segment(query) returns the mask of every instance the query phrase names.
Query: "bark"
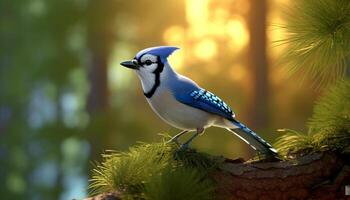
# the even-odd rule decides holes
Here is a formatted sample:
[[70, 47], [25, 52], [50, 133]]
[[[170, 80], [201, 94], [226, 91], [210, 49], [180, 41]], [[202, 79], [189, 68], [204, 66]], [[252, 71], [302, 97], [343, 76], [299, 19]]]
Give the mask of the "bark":
[[[227, 158], [223, 165], [209, 175], [217, 182], [217, 195], [218, 199], [231, 200], [235, 199], [246, 200], [276, 200], [293, 199], [297, 200], [302, 199], [309, 199], [328, 200], [335, 199], [339, 200], [344, 199], [350, 199], [350, 196], [345, 196], [345, 185], [350, 185], [350, 156], [346, 156], [331, 152], [317, 153], [307, 155], [294, 160], [273, 162], [243, 163], [238, 163]], [[109, 193], [86, 199], [87, 200], [110, 200], [119, 199], [117, 193]]]
[[350, 164], [345, 162], [346, 158], [334, 153], [314, 153], [295, 160], [278, 162], [256, 163], [247, 164], [241, 163], [237, 164], [229, 162], [222, 166], [219, 171], [215, 172], [212, 176], [218, 183], [218, 194], [225, 199], [243, 199], [241, 200], [255, 199], [279, 200], [288, 199], [346, 199], [345, 192], [345, 183], [350, 184]]

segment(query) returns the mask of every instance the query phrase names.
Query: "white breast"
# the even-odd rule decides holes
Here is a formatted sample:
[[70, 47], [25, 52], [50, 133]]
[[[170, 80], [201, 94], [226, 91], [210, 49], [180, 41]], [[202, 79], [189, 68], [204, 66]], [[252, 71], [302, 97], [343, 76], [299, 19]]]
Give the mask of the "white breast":
[[171, 93], [170, 91], [162, 87], [159, 87], [154, 95], [150, 99], [146, 99], [152, 108], [164, 121], [173, 126], [180, 129], [189, 130], [194, 130], [198, 128], [206, 128], [212, 125], [216, 121], [218, 117], [214, 115], [178, 102]]

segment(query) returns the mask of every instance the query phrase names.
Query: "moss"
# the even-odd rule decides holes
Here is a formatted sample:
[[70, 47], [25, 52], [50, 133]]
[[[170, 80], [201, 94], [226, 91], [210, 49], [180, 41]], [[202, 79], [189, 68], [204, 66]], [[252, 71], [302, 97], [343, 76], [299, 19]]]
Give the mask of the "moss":
[[102, 163], [96, 164], [91, 181], [90, 187], [90, 192], [92, 195], [105, 192], [116, 191], [121, 191], [124, 199], [194, 199], [212, 199], [213, 193], [215, 186], [214, 182], [208, 178], [207, 174], [222, 162], [222, 159], [196, 152], [190, 149], [185, 151], [178, 152], [178, 146], [173, 143], [168, 144], [164, 142], [148, 144], [142, 143], [130, 148], [128, 152], [121, 152], [109, 151], [104, 154]]

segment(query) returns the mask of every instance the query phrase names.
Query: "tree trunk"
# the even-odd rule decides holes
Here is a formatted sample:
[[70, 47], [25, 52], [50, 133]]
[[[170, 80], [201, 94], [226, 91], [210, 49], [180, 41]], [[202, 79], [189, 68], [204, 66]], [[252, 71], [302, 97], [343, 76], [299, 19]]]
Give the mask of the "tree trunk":
[[87, 100], [86, 108], [90, 117], [90, 124], [88, 128], [89, 140], [91, 143], [91, 160], [98, 160], [103, 150], [102, 146], [105, 142], [106, 136], [100, 134], [109, 132], [108, 128], [109, 118], [108, 114], [109, 104], [108, 76], [108, 61], [112, 47], [115, 41], [114, 26], [113, 26], [115, 17], [117, 12], [116, 7], [116, 2], [112, 0], [99, 1], [95, 0], [89, 0], [87, 10], [87, 35], [88, 55], [87, 70], [90, 88]]
[[87, 101], [87, 109], [90, 114], [95, 114], [106, 110], [108, 106], [108, 93], [107, 70], [108, 58], [110, 54], [111, 48], [111, 43], [113, 43], [113, 31], [110, 30], [109, 26], [112, 26], [113, 18], [109, 15], [105, 8], [108, 1], [103, 3], [93, 0], [89, 0], [87, 12], [89, 14], [87, 17], [87, 42], [89, 51], [88, 54], [88, 76], [90, 85], [90, 89]]
[[250, 37], [249, 50], [249, 66], [251, 77], [251, 81], [252, 83], [251, 88], [250, 101], [248, 105], [248, 122], [251, 127], [255, 129], [259, 129], [266, 126], [268, 122], [268, 98], [267, 100], [269, 90], [268, 77], [268, 66], [266, 54], [266, 19], [267, 7], [266, 0], [250, 0], [250, 9], [248, 23]]
[[[90, 123], [87, 128], [90, 142], [91, 146], [91, 151], [90, 156], [92, 160], [96, 160], [100, 158], [100, 154], [102, 153], [102, 147], [104, 136], [101, 136], [98, 130], [100, 128], [104, 133], [108, 131], [104, 129], [108, 128], [105, 123], [107, 121], [100, 119], [106, 117], [106, 112], [108, 109], [108, 97], [107, 74], [107, 55], [102, 53], [97, 49], [93, 47], [95, 46], [90, 46], [90, 51], [88, 67], [88, 74], [90, 89], [89, 93], [87, 97], [87, 103], [86, 108], [90, 117]], [[97, 39], [96, 35], [90, 35], [90, 40]]]
[[88, 64], [88, 74], [90, 86], [90, 90], [88, 95], [87, 104], [87, 109], [89, 114], [92, 115], [107, 110], [108, 104], [108, 97], [107, 74], [107, 57], [96, 51], [95, 49], [91, 48], [90, 51], [90, 57], [89, 55], [90, 60]]

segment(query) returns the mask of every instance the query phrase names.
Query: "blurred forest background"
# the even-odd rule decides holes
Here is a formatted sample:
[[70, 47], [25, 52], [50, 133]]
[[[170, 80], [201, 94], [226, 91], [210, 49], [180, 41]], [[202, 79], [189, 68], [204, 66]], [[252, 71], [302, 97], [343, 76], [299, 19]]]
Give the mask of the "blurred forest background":
[[[277, 61], [283, 46], [274, 45], [273, 41], [283, 39], [284, 33], [273, 24], [284, 24], [280, 7], [288, 5], [289, 1], [273, 0], [165, 0], [161, 1], [145, 0], [134, 1], [112, 0], [10, 0], [0, 0], [0, 185], [1, 199], [63, 199], [82, 198], [86, 196], [91, 161], [100, 159], [100, 153], [107, 149], [124, 150], [138, 141], [149, 142], [160, 140], [159, 132], [173, 135], [179, 131], [162, 122], [152, 111], [143, 96], [141, 86], [135, 74], [119, 65], [121, 61], [132, 58], [140, 50], [147, 47], [161, 45], [176, 45], [182, 49], [171, 56], [170, 61], [176, 70], [193, 79], [205, 88], [217, 94], [231, 106], [240, 120], [271, 142], [278, 136], [277, 129], [287, 127], [303, 131], [305, 121], [312, 113], [312, 104], [319, 92], [309, 86], [307, 79], [301, 88], [300, 79], [288, 77], [283, 68]], [[195, 140], [193, 146], [201, 151], [229, 157], [251, 157], [254, 153], [248, 146], [225, 130], [213, 128], [207, 130], [205, 135]]]

